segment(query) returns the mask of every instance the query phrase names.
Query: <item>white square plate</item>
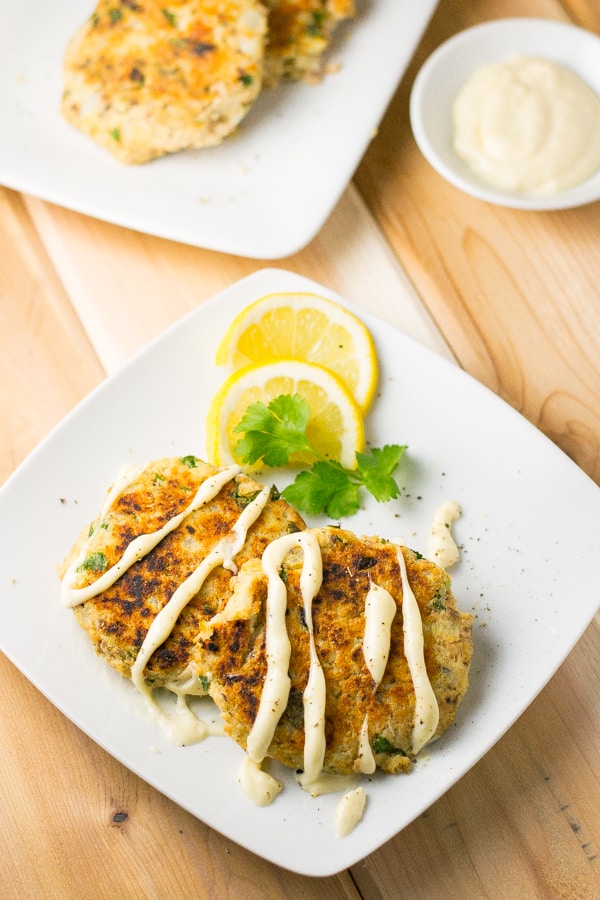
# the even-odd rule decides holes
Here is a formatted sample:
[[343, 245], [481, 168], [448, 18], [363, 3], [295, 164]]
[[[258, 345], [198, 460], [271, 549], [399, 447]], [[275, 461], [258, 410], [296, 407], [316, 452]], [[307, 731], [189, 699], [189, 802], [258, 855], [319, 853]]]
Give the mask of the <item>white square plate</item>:
[[457, 499], [464, 512], [455, 529], [463, 559], [452, 572], [454, 591], [461, 608], [474, 613], [474, 655], [470, 689], [452, 728], [423, 755], [427, 758], [405, 777], [378, 775], [365, 781], [368, 798], [364, 819], [346, 839], [334, 836], [334, 810], [339, 794], [311, 799], [281, 767], [272, 767], [286, 785], [270, 808], [255, 808], [235, 780], [244, 753], [228, 738], [212, 738], [188, 748], [173, 747], [146, 716], [134, 688], [98, 659], [71, 611], [60, 607], [56, 569], [81, 528], [98, 512], [107, 486], [124, 463], [169, 455], [204, 454], [204, 421], [209, 401], [225, 374], [214, 365], [213, 352], [231, 318], [250, 301], [275, 290], [314, 290], [346, 303], [319, 285], [283, 270], [266, 269], [238, 282], [186, 317], [89, 396], [24, 462], [0, 492], [0, 519], [4, 524], [0, 577], [3, 612], [0, 648], [57, 707], [117, 759], [206, 823], [266, 859], [302, 874], [328, 876], [360, 860], [402, 829], [467, 772], [528, 706], [569, 652], [595, 614], [600, 601], [600, 490], [579, 468], [522, 417], [461, 370], [382, 321], [355, 309], [372, 331], [382, 367], [379, 393], [367, 424], [369, 440], [376, 446], [394, 442], [410, 446], [398, 477], [404, 489], [400, 500], [387, 504], [370, 503], [345, 525], [360, 533], [403, 539], [410, 546], [426, 554], [428, 529], [434, 511], [445, 499]]
[[139, 167], [124, 166], [62, 120], [59, 109], [62, 87], [62, 59], [69, 37], [94, 9], [93, 0], [18, 0], [0, 0], [0, 121], [3, 125], [0, 146], [0, 183], [72, 209], [125, 227], [198, 246], [261, 259], [281, 258], [301, 249], [319, 230], [342, 193], [372, 137], [437, 3], [431, 0], [358, 0], [356, 20], [342, 25], [330, 58], [341, 66], [318, 85], [289, 84], [263, 92], [236, 134], [216, 148], [180, 153]]

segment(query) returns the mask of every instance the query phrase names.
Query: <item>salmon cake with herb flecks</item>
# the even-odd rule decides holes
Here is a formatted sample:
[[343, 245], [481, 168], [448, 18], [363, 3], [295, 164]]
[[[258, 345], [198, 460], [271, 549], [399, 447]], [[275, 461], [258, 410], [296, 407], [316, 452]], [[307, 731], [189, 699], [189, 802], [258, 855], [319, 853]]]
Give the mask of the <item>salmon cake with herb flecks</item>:
[[[360, 736], [366, 716], [368, 720], [368, 741], [376, 765], [387, 772], [408, 771], [413, 757], [413, 734], [416, 700], [403, 634], [403, 582], [397, 553], [403, 553], [409, 585], [421, 614], [425, 668], [440, 714], [432, 738], [439, 737], [449, 726], [467, 689], [472, 650], [472, 616], [458, 609], [447, 572], [411, 550], [377, 538], [358, 537], [346, 530], [331, 526], [312, 530], [321, 549], [323, 580], [311, 607], [315, 646], [326, 684], [324, 772], [345, 775], [360, 770], [361, 747]], [[235, 579], [233, 595], [221, 613], [206, 625], [197, 642], [202, 668], [209, 679], [208, 692], [219, 708], [229, 734], [244, 748], [256, 718], [267, 670], [266, 645], [266, 607], [268, 580], [260, 560], [248, 562]], [[303, 551], [298, 546], [289, 553], [279, 572], [287, 590], [286, 627], [291, 646], [289, 673], [291, 684], [287, 705], [276, 728], [267, 755], [294, 769], [302, 770], [305, 744], [303, 698], [310, 672], [310, 641], [301, 589]], [[380, 682], [375, 684], [364, 655], [365, 601], [373, 583], [389, 592], [397, 606], [392, 624], [389, 656]]]
[[69, 42], [64, 59], [64, 88], [61, 107], [64, 118], [125, 164], [140, 164], [176, 151], [217, 145], [237, 128], [261, 90], [263, 79], [264, 43], [267, 23], [265, 6], [255, 0], [99, 0], [92, 15], [76, 32]]
[[[223, 540], [231, 540], [233, 527], [264, 486], [243, 474], [232, 474], [216, 494], [190, 513], [147, 554], [133, 563], [114, 583], [90, 599], [72, 604], [77, 621], [89, 636], [98, 654], [123, 676], [130, 677], [134, 662], [154, 620], [184, 581]], [[193, 456], [166, 458], [135, 468], [108, 493], [104, 508], [90, 526], [84, 529], [59, 571], [67, 600], [71, 586], [76, 590], [93, 584], [117, 563], [136, 538], [157, 532], [186, 510], [202, 486], [225, 471], [207, 464]], [[205, 621], [221, 610], [231, 595], [231, 582], [236, 567], [261, 555], [268, 544], [277, 538], [306, 528], [302, 518], [271, 488], [268, 500], [254, 523], [249, 528], [242, 547], [232, 558], [234, 567], [216, 566], [179, 615], [171, 632], [150, 658], [143, 674], [148, 687], [179, 685], [191, 693], [203, 693], [192, 685], [203, 673], [195, 665], [195, 643]]]

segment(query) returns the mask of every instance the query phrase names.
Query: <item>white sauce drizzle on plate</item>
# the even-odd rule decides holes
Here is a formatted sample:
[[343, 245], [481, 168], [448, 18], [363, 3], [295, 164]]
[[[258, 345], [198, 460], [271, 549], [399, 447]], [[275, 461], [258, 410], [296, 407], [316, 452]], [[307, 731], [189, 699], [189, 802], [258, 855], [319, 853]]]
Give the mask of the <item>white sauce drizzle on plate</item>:
[[269, 805], [281, 791], [283, 787], [282, 783], [261, 768], [261, 762], [256, 761], [246, 754], [238, 772], [238, 781], [244, 792], [256, 805], [261, 807]]
[[354, 775], [342, 775], [324, 772], [322, 771], [319, 775], [310, 782], [310, 784], [303, 783], [302, 778], [302, 773], [296, 774], [296, 780], [301, 787], [313, 798], [327, 794], [340, 792], [347, 789], [349, 785], [353, 783], [354, 779]]
[[446, 569], [458, 562], [460, 554], [451, 532], [451, 526], [461, 517], [461, 509], [456, 501], [450, 500], [441, 505], [434, 515], [431, 526], [428, 550], [428, 558], [442, 568]]
[[347, 836], [356, 826], [362, 818], [366, 803], [366, 793], [363, 787], [360, 786], [345, 794], [339, 801], [336, 807], [334, 821], [336, 834], [341, 837]]
[[163, 729], [174, 745], [185, 746], [203, 740], [210, 734], [215, 733], [209, 724], [198, 718], [189, 708], [187, 704], [186, 694], [174, 690], [176, 698], [175, 710], [168, 716], [160, 710]]

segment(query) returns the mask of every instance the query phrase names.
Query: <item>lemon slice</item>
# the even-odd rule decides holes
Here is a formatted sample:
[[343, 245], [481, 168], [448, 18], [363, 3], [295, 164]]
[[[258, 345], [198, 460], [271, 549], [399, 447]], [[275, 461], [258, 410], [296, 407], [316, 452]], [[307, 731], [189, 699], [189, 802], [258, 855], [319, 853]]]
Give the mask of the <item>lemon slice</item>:
[[228, 365], [236, 369], [255, 363], [265, 363], [280, 359], [290, 359], [314, 363], [329, 369], [341, 379], [364, 413], [373, 399], [377, 382], [378, 370], [376, 353], [370, 333], [362, 322], [340, 305], [318, 295], [307, 293], [274, 293], [265, 296], [246, 307], [232, 322], [217, 351], [216, 362], [220, 365]]
[[[322, 456], [340, 461], [346, 468], [354, 468], [356, 464], [355, 453], [364, 448], [364, 432], [361, 411], [339, 378], [321, 366], [295, 360], [280, 360], [275, 362], [244, 367], [231, 375], [222, 385], [214, 397], [207, 416], [207, 452], [210, 462], [219, 466], [240, 462], [234, 455], [234, 448], [243, 435], [234, 430], [251, 404], [260, 401], [266, 404], [280, 395], [299, 394], [309, 402], [311, 414], [306, 431], [309, 442]], [[290, 457], [290, 464], [303, 465], [314, 463], [313, 456], [298, 453]]]

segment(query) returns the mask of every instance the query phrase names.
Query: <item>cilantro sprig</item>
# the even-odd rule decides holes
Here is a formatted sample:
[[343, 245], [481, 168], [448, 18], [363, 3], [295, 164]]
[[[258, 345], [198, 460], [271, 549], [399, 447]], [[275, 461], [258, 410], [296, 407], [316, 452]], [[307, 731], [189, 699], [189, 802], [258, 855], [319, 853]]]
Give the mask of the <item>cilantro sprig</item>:
[[293, 483], [284, 489], [281, 495], [300, 511], [315, 515], [323, 513], [335, 520], [353, 515], [359, 509], [361, 488], [365, 489], [380, 503], [399, 497], [400, 489], [393, 476], [407, 446], [392, 444], [363, 453], [356, 452], [356, 469], [345, 468], [341, 463], [324, 457], [316, 451], [307, 438], [306, 430], [310, 415], [310, 406], [304, 398], [296, 394], [278, 396], [267, 405], [262, 402], [256, 402], [250, 406], [234, 431], [244, 434], [234, 449], [235, 455], [242, 463], [252, 465], [260, 461], [270, 467], [279, 467], [287, 465], [291, 456], [298, 453], [310, 454], [315, 460], [310, 469], [301, 471]]

